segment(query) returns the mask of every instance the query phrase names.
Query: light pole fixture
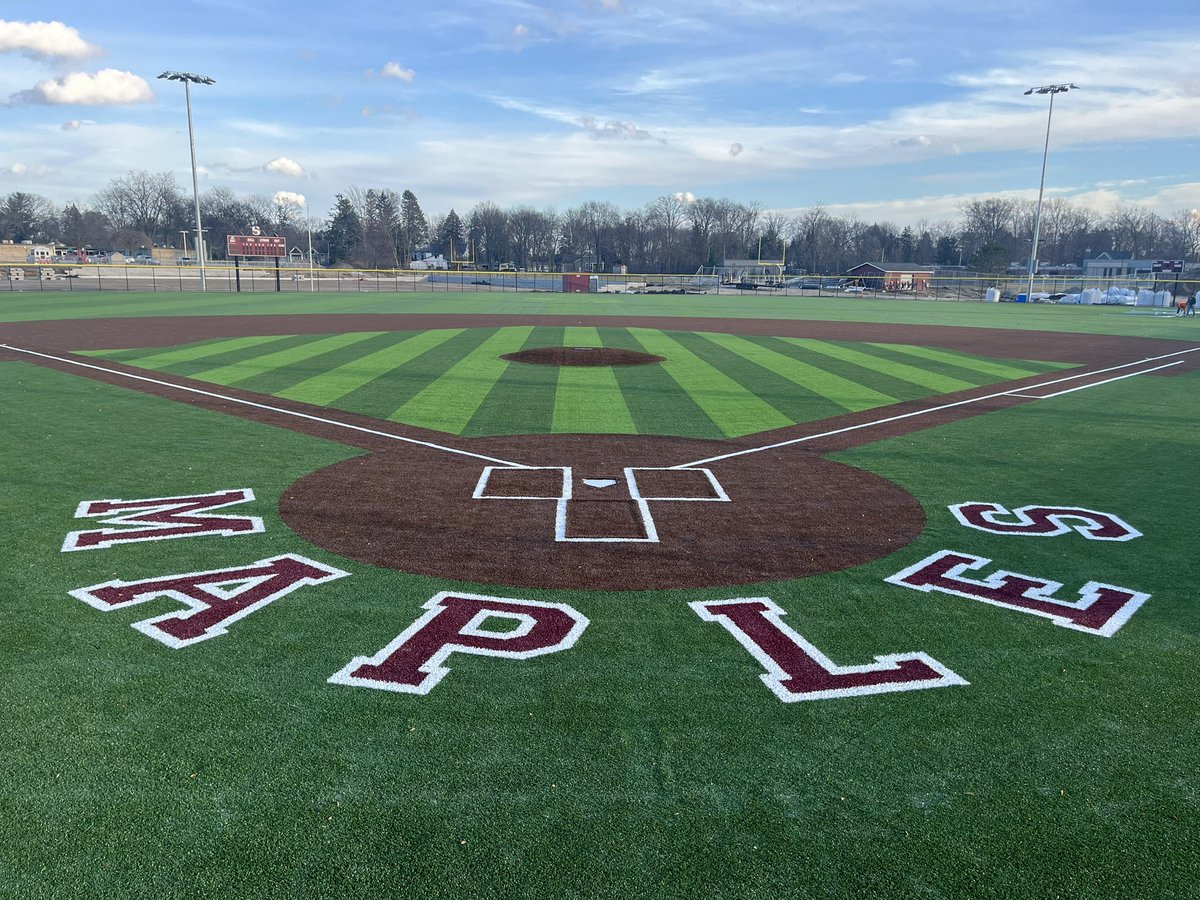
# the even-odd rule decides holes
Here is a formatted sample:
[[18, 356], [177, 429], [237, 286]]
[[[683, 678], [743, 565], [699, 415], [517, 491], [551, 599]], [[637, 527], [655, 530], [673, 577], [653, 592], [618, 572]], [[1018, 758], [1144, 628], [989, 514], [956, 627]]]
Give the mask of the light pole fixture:
[[1025, 91], [1024, 95], [1049, 95], [1050, 99], [1039, 192], [1035, 215], [1035, 219], [1028, 270], [1028, 288], [1026, 296], [1027, 301], [1033, 302], [1033, 288], [1038, 262], [1038, 248], [1041, 216], [1052, 114], [1055, 95], [1079, 88], [1073, 83], [1050, 85], [1032, 88]]
[[190, 97], [190, 83], [210, 85], [215, 83], [214, 78], [187, 72], [164, 71], [157, 78], [183, 82], [185, 89], [185, 97], [187, 113], [193, 187], [194, 207], [196, 240], [200, 279], [200, 290], [206, 292], [206, 271], [205, 267], [207, 250], [205, 244], [201, 219], [194, 134]]

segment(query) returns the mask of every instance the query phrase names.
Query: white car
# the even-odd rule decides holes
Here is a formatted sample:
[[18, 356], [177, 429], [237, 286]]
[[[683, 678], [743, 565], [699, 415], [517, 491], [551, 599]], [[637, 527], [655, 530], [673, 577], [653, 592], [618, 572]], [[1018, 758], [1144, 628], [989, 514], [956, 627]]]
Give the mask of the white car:
[[842, 293], [859, 294], [865, 293], [866, 288], [856, 285], [848, 285], [842, 289]]

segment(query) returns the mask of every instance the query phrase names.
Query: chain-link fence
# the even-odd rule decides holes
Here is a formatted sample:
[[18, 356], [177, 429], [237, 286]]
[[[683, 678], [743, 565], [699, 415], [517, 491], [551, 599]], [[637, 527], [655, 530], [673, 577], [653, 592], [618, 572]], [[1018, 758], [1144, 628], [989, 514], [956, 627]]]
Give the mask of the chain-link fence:
[[[277, 266], [271, 261], [240, 263], [214, 262], [205, 266], [205, 290], [219, 292], [520, 292], [648, 294], [703, 294], [866, 297], [960, 301], [1000, 301], [1101, 304], [1169, 307], [1200, 289], [1196, 272], [1185, 273], [1188, 277], [1083, 278], [1079, 276], [1038, 276], [1028, 297], [1028, 276], [960, 272], [920, 274], [904, 280], [890, 280], [885, 276], [746, 276], [734, 281], [717, 275], [619, 274], [461, 270], [372, 269]], [[0, 266], [0, 290], [74, 292], [131, 291], [168, 292], [201, 290], [200, 270], [197, 265], [125, 264], [64, 265], [51, 263]]]

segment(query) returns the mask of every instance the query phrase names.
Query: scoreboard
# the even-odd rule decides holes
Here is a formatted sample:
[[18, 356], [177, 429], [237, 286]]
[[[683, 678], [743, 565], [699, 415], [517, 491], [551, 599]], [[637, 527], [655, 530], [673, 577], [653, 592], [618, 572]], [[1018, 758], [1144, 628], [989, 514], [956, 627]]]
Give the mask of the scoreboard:
[[231, 257], [237, 256], [246, 257], [282, 257], [287, 255], [286, 246], [286, 239], [282, 237], [254, 235], [227, 235], [227, 255]]

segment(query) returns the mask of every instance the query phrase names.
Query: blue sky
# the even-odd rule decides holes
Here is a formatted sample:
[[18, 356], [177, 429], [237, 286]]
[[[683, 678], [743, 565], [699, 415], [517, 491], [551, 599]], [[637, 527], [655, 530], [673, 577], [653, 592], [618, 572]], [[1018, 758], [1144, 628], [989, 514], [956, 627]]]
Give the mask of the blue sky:
[[438, 4], [257, 2], [253, 0], [172, 0], [170, 4], [59, 2], [23, 19], [9, 2], [0, 12], [0, 193], [24, 189], [64, 202], [82, 202], [129, 170], [171, 171], [191, 190], [183, 88], [154, 77], [167, 68], [206, 74], [217, 84], [192, 88], [201, 189], [218, 184], [241, 194], [300, 194], [319, 217], [349, 185], [413, 190], [427, 212], [466, 211], [479, 201], [564, 208], [590, 199], [636, 208], [665, 193], [725, 197], [792, 214], [812, 205], [901, 224], [956, 218], [959, 203], [984, 196], [1036, 197], [1047, 114], [1046, 98], [1023, 96], [1027, 87], [1067, 81], [1082, 87], [1055, 100], [1047, 192], [1104, 210], [1135, 201], [1166, 215], [1200, 206], [1200, 3], [1166, 0], [1139, 6], [1109, 2], [994, 0], [977, 9], [956, 0], [812, 0], [808, 2], [685, 0], [443, 0]]

